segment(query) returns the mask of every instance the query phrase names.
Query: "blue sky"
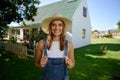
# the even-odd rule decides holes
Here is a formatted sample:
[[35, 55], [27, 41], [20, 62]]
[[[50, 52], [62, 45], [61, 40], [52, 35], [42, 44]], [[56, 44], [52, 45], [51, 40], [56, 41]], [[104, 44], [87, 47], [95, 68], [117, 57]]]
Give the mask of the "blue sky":
[[91, 18], [91, 22], [93, 29], [104, 30], [112, 29], [116, 29], [117, 27], [116, 23], [117, 25], [117, 23], [120, 19], [120, 3], [119, 5], [120, 1], [120, 0], [87, 0], [89, 10], [90, 18]]
[[[120, 0], [87, 0], [87, 1], [89, 12], [90, 17], [91, 21], [91, 25], [93, 30], [98, 29], [96, 30], [101, 30], [116, 29], [117, 27], [116, 23], [117, 25], [117, 23], [120, 19]], [[62, 1], [60, 0], [41, 0], [41, 2], [40, 6], [41, 6], [52, 3], [58, 1]]]
[[[120, 0], [87, 0], [88, 8], [91, 21], [91, 24], [92, 30], [98, 29], [96, 30], [104, 30], [113, 29], [117, 29], [117, 25], [116, 25], [117, 23], [120, 19]], [[41, 6], [55, 2], [60, 1], [62, 0], [39, 0], [41, 1], [40, 6]]]

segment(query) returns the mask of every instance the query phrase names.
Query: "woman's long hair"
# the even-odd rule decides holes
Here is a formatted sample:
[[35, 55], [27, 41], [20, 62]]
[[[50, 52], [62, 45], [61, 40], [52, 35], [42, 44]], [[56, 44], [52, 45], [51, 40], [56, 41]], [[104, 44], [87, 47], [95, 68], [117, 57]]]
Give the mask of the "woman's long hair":
[[[64, 21], [63, 21], [59, 19], [56, 20], [59, 20], [63, 23], [63, 28], [62, 32], [60, 36], [60, 50], [63, 51], [65, 47], [66, 40], [65, 31], [65, 25]], [[47, 40], [47, 46], [48, 50], [50, 50], [53, 39], [54, 34], [53, 36], [51, 29], [51, 25], [53, 21], [56, 21], [54, 20], [52, 21], [51, 22], [49, 25], [49, 34]]]

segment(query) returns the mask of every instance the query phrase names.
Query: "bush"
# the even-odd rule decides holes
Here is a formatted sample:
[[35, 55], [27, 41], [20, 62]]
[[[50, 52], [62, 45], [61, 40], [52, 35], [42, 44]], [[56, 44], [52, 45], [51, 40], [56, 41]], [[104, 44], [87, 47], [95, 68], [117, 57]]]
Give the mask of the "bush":
[[113, 37], [112, 34], [106, 34], [101, 37], [112, 38]]
[[12, 36], [8, 42], [12, 43], [16, 43], [17, 39], [13, 37]]
[[98, 52], [99, 54], [104, 55], [107, 53], [107, 46], [103, 45], [101, 46], [100, 47], [100, 52]]

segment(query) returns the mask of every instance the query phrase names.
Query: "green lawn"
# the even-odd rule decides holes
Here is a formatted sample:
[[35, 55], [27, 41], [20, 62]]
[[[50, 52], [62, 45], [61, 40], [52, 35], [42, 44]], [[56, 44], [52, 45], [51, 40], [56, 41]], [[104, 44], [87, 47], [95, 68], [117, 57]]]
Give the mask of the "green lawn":
[[40, 70], [35, 67], [34, 64], [34, 60], [29, 58], [25, 59], [26, 58], [19, 58], [13, 55], [10, 55], [12, 54], [4, 51], [0, 51], [0, 80], [39, 80]]
[[[120, 80], [120, 40], [116, 39], [92, 39], [92, 44], [88, 46], [80, 48], [75, 50], [75, 55], [76, 65], [74, 69], [72, 70], [70, 70], [70, 76], [71, 80]], [[101, 55], [97, 53], [100, 51], [100, 47], [103, 45], [107, 46], [108, 49], [106, 55]]]
[[[92, 39], [92, 43], [91, 45], [76, 49], [75, 50], [75, 59], [76, 63], [75, 67], [71, 70], [69, 70], [70, 80], [120, 80], [120, 40], [118, 39], [109, 39], [103, 38], [105, 39]], [[26, 58], [28, 59], [22, 58], [18, 58], [14, 56], [7, 52], [3, 51], [0, 50], [0, 80], [39, 80], [40, 76], [40, 70], [35, 67], [34, 64], [34, 59], [32, 59]], [[104, 55], [100, 55], [98, 52], [100, 51], [100, 47], [103, 45], [107, 46], [107, 53]]]

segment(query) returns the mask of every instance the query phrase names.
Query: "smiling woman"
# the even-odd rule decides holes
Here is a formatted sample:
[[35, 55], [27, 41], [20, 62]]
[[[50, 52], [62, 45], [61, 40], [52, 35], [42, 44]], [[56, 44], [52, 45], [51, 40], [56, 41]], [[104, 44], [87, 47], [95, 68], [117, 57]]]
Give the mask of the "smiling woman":
[[69, 19], [64, 17], [60, 14], [56, 14], [51, 17], [49, 17], [44, 20], [43, 19], [42, 25], [42, 27], [41, 25], [43, 31], [47, 34], [48, 34], [48, 38], [43, 40], [39, 41], [37, 48], [35, 60], [35, 63], [36, 67], [41, 68], [42, 68], [41, 79], [42, 80], [69, 80], [68, 73], [68, 69], [69, 69], [73, 68], [75, 64], [74, 57], [74, 51], [73, 46], [71, 42], [67, 40], [66, 39], [65, 33], [69, 30], [72, 24], [72, 21]]

